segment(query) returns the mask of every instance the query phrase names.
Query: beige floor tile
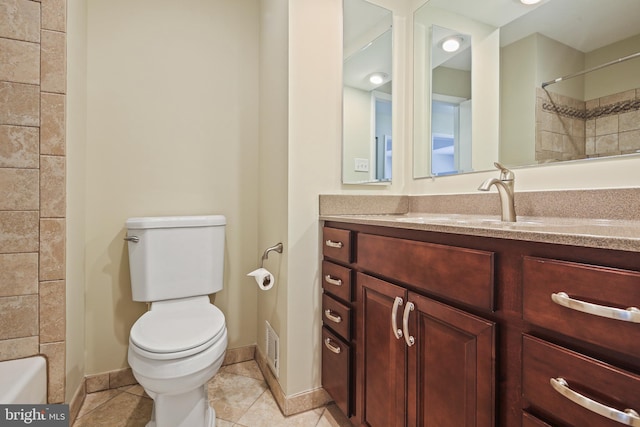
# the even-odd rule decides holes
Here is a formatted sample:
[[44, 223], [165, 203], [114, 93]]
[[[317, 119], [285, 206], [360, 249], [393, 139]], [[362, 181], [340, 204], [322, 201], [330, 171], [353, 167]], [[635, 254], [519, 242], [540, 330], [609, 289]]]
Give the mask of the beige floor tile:
[[338, 408], [335, 404], [329, 404], [324, 411], [316, 427], [352, 427], [352, 425], [346, 417]]
[[83, 417], [101, 405], [113, 398], [122, 392], [119, 390], [106, 390], [104, 391], [87, 394], [79, 412], [77, 418]]
[[149, 398], [149, 397], [142, 386], [138, 384], [139, 385], [125, 386], [118, 388], [118, 390], [121, 390], [134, 395], [145, 397]]
[[267, 388], [266, 383], [262, 380], [247, 377], [223, 372], [219, 372], [208, 385], [208, 393], [210, 405], [215, 409], [217, 417], [229, 421], [237, 422], [241, 417]]
[[284, 416], [277, 405], [270, 391], [266, 391], [260, 397], [240, 419], [237, 424], [249, 427], [271, 427], [275, 426], [282, 427], [315, 427], [319, 420], [322, 413], [323, 409], [313, 410], [287, 417]]
[[244, 362], [236, 363], [231, 365], [223, 366], [220, 370], [220, 372], [231, 373], [231, 374], [240, 375], [260, 380], [263, 380], [264, 378], [257, 363], [253, 360]]
[[[340, 412], [334, 404], [288, 417], [283, 416], [265, 382], [255, 361], [249, 361], [223, 367], [208, 385], [208, 389], [210, 404], [215, 408], [217, 417], [215, 427], [351, 427], [348, 421]], [[88, 394], [73, 427], [143, 427], [150, 418], [153, 402], [146, 394], [140, 384]]]
[[85, 416], [78, 418], [73, 427], [144, 427], [151, 417], [151, 413], [153, 401], [150, 399], [123, 392], [119, 392], [119, 394]]

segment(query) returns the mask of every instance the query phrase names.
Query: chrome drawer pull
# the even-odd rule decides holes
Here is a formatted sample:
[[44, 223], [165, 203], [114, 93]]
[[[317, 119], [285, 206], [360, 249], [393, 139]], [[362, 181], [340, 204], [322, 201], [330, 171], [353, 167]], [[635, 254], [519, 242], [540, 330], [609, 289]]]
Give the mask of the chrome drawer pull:
[[336, 323], [338, 323], [342, 322], [342, 317], [339, 315], [335, 315], [330, 309], [326, 309], [325, 312], [324, 311], [326, 317], [330, 320]]
[[340, 279], [335, 279], [333, 278], [329, 275], [325, 275], [325, 281], [331, 285], [340, 286], [342, 285], [342, 280]]
[[407, 346], [412, 347], [415, 343], [415, 338], [409, 334], [409, 329], [408, 324], [410, 312], [414, 310], [414, 305], [412, 302], [408, 302], [404, 310], [403, 319], [403, 326], [404, 336]]
[[330, 338], [326, 338], [324, 341], [325, 346], [332, 352], [336, 354], [340, 354], [341, 350], [342, 349], [338, 346], [334, 346], [332, 343], [332, 341]]
[[326, 240], [325, 243], [326, 246], [334, 248], [341, 248], [343, 247], [343, 243], [341, 242], [335, 242], [331, 240]]
[[397, 311], [399, 306], [403, 305], [403, 299], [399, 297], [396, 297], [393, 305], [391, 319], [391, 324], [393, 333], [397, 340], [403, 338], [403, 330], [397, 327]]
[[634, 323], [640, 323], [640, 309], [633, 307], [622, 309], [594, 304], [571, 298], [564, 292], [558, 292], [551, 295], [553, 302], [559, 305], [578, 311], [602, 317]]
[[590, 411], [617, 422], [629, 426], [640, 427], [640, 416], [634, 409], [626, 409], [622, 411], [616, 409], [602, 404], [580, 394], [570, 389], [567, 381], [563, 378], [550, 378], [551, 387], [563, 396], [575, 403]]

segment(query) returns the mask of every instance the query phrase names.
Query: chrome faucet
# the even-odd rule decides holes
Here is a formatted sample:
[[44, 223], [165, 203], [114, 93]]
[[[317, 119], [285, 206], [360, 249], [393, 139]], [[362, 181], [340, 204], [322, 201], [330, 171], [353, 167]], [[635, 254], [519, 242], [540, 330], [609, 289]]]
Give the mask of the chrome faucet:
[[515, 178], [514, 173], [497, 162], [494, 162], [494, 166], [501, 170], [500, 179], [494, 178], [490, 178], [484, 181], [477, 189], [481, 191], [488, 191], [492, 185], [495, 185], [498, 191], [501, 203], [501, 220], [507, 222], [516, 222], [516, 216], [514, 202], [514, 186]]

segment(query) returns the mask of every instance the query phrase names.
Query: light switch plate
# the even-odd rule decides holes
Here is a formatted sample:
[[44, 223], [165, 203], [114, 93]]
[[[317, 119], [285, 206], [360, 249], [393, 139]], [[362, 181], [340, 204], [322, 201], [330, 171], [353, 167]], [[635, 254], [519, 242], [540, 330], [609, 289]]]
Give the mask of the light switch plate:
[[355, 158], [355, 168], [354, 166], [355, 171], [362, 172], [368, 172], [369, 170], [369, 159], [363, 158]]

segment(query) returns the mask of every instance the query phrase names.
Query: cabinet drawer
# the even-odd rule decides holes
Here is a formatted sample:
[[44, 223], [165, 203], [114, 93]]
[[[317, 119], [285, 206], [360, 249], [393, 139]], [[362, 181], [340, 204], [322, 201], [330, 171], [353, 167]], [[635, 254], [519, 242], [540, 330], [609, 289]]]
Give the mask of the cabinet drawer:
[[[640, 323], [613, 319], [582, 311], [585, 307], [589, 310], [594, 309], [605, 314], [626, 314], [625, 308], [632, 306], [640, 307], [640, 273], [636, 272], [540, 258], [525, 257], [523, 267], [523, 318], [532, 324], [609, 349], [636, 357], [640, 354]], [[579, 301], [589, 302], [586, 306]], [[560, 304], [565, 302], [569, 307]], [[557, 303], [552, 299], [553, 294]]]
[[351, 309], [345, 305], [339, 302], [326, 294], [323, 294], [323, 302], [322, 307], [323, 317], [323, 321], [325, 325], [334, 331], [346, 341], [350, 341], [351, 337]]
[[494, 253], [469, 249], [359, 233], [357, 241], [358, 251], [358, 265], [364, 269], [425, 290], [444, 297], [486, 310], [494, 310]]
[[551, 427], [550, 425], [542, 421], [536, 417], [526, 412], [523, 412], [522, 419], [522, 427]]
[[[640, 376], [628, 372], [583, 355], [530, 336], [524, 335], [523, 340], [523, 397], [539, 411], [548, 414], [551, 419], [555, 419], [572, 426], [620, 427], [620, 423], [600, 415], [596, 411], [611, 413], [628, 409], [640, 410]], [[591, 410], [573, 402], [580, 399], [583, 406], [590, 406]], [[559, 391], [552, 385], [554, 381], [561, 385], [556, 385]], [[590, 399], [593, 403], [587, 403], [585, 398]], [[623, 413], [622, 417], [629, 416]], [[607, 407], [616, 409], [608, 410]]]
[[352, 277], [351, 269], [326, 261], [322, 261], [322, 286], [325, 292], [329, 293], [345, 301], [350, 302], [353, 294], [351, 277]]
[[322, 346], [322, 383], [323, 387], [334, 400], [337, 406], [342, 410], [345, 415], [350, 416], [350, 388], [351, 384], [350, 359], [350, 347], [325, 327], [323, 327], [322, 332], [323, 345]]
[[345, 263], [349, 263], [352, 261], [351, 250], [351, 231], [326, 227], [323, 228], [323, 255], [326, 257], [341, 261]]

